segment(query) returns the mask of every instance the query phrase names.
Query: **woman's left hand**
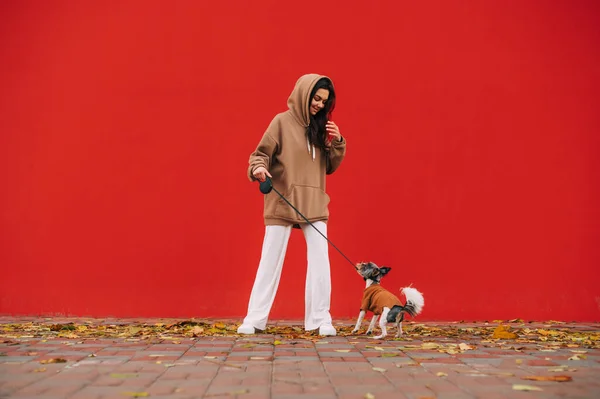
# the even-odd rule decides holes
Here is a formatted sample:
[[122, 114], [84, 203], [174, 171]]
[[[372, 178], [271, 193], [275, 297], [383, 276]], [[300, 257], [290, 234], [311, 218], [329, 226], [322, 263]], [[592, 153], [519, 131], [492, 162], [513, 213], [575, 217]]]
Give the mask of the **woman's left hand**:
[[339, 128], [334, 122], [330, 121], [328, 121], [326, 125], [326, 130], [328, 134], [328, 139], [326, 142], [327, 147], [330, 147], [333, 140], [336, 140], [341, 141], [341, 134], [339, 130]]

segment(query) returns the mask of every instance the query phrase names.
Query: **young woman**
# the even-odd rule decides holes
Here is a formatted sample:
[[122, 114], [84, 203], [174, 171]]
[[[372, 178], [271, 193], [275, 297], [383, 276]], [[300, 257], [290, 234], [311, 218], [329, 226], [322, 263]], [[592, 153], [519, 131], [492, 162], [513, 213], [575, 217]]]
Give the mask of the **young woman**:
[[[287, 101], [288, 110], [275, 116], [249, 160], [248, 176], [251, 181], [271, 179], [274, 188], [284, 195], [323, 235], [327, 236], [328, 206], [330, 200], [326, 192], [326, 175], [335, 172], [345, 156], [346, 142], [337, 125], [329, 120], [335, 105], [335, 93], [332, 81], [327, 76], [309, 74], [300, 77]], [[308, 261], [305, 291], [305, 319], [304, 326], [307, 331], [319, 329], [319, 335], [336, 335], [330, 313], [331, 280], [327, 241], [273, 191], [264, 197], [264, 220], [266, 228], [260, 261], [249, 302], [247, 315], [238, 330], [239, 334], [253, 334], [256, 329], [264, 331], [278, 287], [287, 246], [292, 228], [301, 228], [307, 244], [307, 257]]]

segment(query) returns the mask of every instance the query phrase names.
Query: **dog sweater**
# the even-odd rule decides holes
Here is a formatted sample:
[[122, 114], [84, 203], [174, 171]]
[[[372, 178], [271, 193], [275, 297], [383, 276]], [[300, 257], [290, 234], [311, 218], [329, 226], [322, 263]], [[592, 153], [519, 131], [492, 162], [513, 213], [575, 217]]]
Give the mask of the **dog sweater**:
[[396, 305], [402, 306], [402, 304], [398, 298], [378, 284], [373, 284], [365, 289], [363, 296], [360, 310], [369, 311], [376, 315], [380, 315], [385, 307], [391, 308]]

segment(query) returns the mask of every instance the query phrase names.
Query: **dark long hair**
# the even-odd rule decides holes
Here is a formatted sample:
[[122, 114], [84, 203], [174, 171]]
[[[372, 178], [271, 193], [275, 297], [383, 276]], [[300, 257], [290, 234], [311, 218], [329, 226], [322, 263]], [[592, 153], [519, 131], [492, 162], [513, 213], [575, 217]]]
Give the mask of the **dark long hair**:
[[326, 123], [330, 118], [335, 106], [335, 93], [332, 82], [326, 78], [322, 78], [317, 82], [312, 91], [309, 100], [309, 113], [310, 111], [310, 104], [316, 93], [320, 89], [325, 89], [329, 91], [329, 96], [324, 108], [322, 109], [314, 116], [309, 114], [310, 122], [307, 131], [309, 142], [316, 147], [320, 147], [321, 149], [325, 149], [326, 129]]

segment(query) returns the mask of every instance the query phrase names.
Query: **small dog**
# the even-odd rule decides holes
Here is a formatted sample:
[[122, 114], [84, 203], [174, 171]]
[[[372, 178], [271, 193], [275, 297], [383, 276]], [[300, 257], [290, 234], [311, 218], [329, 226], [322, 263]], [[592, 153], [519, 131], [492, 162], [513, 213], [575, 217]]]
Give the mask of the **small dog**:
[[381, 278], [391, 271], [391, 267], [380, 267], [371, 262], [357, 264], [357, 272], [366, 282], [366, 287], [364, 292], [359, 315], [356, 325], [352, 333], [356, 333], [360, 328], [362, 322], [367, 311], [373, 312], [373, 317], [367, 331], [367, 335], [372, 333], [378, 318], [381, 314], [379, 325], [381, 329], [381, 334], [372, 338], [377, 339], [381, 339], [387, 336], [387, 331], [386, 327], [387, 323], [395, 322], [397, 329], [396, 337], [402, 336], [402, 323], [406, 312], [413, 318], [421, 312], [424, 305], [424, 297], [419, 291], [411, 287], [406, 287], [401, 289], [406, 298], [406, 304], [402, 305], [399, 299], [380, 285]]

